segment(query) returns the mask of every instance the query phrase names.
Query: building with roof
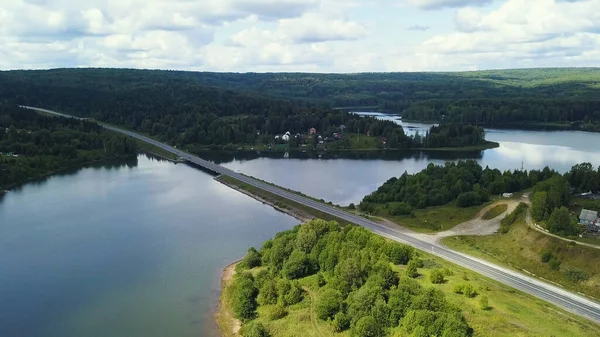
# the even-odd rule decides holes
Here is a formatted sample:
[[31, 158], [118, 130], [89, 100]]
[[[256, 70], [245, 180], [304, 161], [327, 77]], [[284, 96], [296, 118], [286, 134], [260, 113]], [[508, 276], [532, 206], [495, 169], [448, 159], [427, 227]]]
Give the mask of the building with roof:
[[597, 211], [588, 210], [586, 209], [582, 209], [582, 210], [579, 217], [579, 223], [583, 226], [585, 227], [588, 232], [599, 232], [600, 230], [600, 220], [599, 215]]

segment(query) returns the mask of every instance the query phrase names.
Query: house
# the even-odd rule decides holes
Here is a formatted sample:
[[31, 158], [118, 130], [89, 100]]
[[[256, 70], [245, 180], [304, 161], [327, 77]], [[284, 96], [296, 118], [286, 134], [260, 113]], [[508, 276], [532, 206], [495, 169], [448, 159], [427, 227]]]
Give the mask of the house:
[[311, 135], [315, 135], [317, 132], [318, 131], [314, 128], [311, 128], [309, 131], [309, 132]]
[[290, 133], [289, 131], [287, 132], [282, 136], [282, 140], [287, 142], [288, 140], [289, 142], [290, 137]]
[[582, 209], [582, 210], [579, 217], [579, 223], [583, 226], [585, 227], [588, 232], [599, 232], [600, 230], [600, 219], [598, 215], [598, 212], [590, 210]]

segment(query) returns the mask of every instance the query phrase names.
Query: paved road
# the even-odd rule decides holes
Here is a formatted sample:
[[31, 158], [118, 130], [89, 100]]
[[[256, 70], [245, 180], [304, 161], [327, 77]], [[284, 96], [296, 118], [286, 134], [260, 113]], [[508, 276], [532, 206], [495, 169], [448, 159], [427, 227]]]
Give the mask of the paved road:
[[[437, 244], [432, 244], [393, 229], [388, 228], [370, 220], [296, 194], [243, 175], [226, 168], [147, 137], [126, 130], [103, 124], [104, 128], [124, 134], [149, 143], [177, 155], [190, 162], [221, 175], [225, 175], [274, 194], [366, 228], [379, 235], [433, 254], [456, 264], [464, 267], [556, 305], [566, 310], [600, 323], [600, 304], [583, 297], [560, 288], [533, 278], [458, 252], [453, 251]], [[53, 111], [38, 108], [26, 107], [32, 109], [49, 113], [54, 113]], [[62, 116], [66, 115], [56, 113]]]

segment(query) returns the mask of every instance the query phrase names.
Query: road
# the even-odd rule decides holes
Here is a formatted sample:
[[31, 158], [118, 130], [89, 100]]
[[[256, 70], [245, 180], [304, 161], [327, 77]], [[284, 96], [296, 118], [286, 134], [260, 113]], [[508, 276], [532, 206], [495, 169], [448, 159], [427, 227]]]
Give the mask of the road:
[[[395, 229], [387, 227], [365, 218], [287, 191], [272, 185], [267, 184], [224, 167], [202, 159], [198, 157], [147, 137], [130, 131], [100, 123], [107, 129], [112, 130], [151, 144], [179, 156], [189, 162], [221, 175], [225, 175], [284, 198], [364, 227], [379, 235], [427, 252], [519, 290], [556, 305], [568, 311], [600, 323], [600, 304], [584, 297], [570, 292], [558, 287], [519, 273], [467, 255], [446, 248], [436, 243], [429, 243]], [[53, 113], [65, 117], [69, 116], [45, 109], [23, 106], [27, 108], [47, 113]]]

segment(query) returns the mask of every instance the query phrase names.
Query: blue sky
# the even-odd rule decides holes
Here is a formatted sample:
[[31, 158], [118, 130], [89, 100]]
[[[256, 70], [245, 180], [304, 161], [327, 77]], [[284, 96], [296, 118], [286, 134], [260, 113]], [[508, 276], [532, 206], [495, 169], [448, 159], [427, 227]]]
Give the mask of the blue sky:
[[249, 72], [305, 71], [318, 72], [417, 71], [444, 71], [535, 67], [598, 66], [600, 62], [600, 0], [277, 0], [3, 0], [0, 11], [0, 69], [33, 69], [63, 67], [120, 67]]

